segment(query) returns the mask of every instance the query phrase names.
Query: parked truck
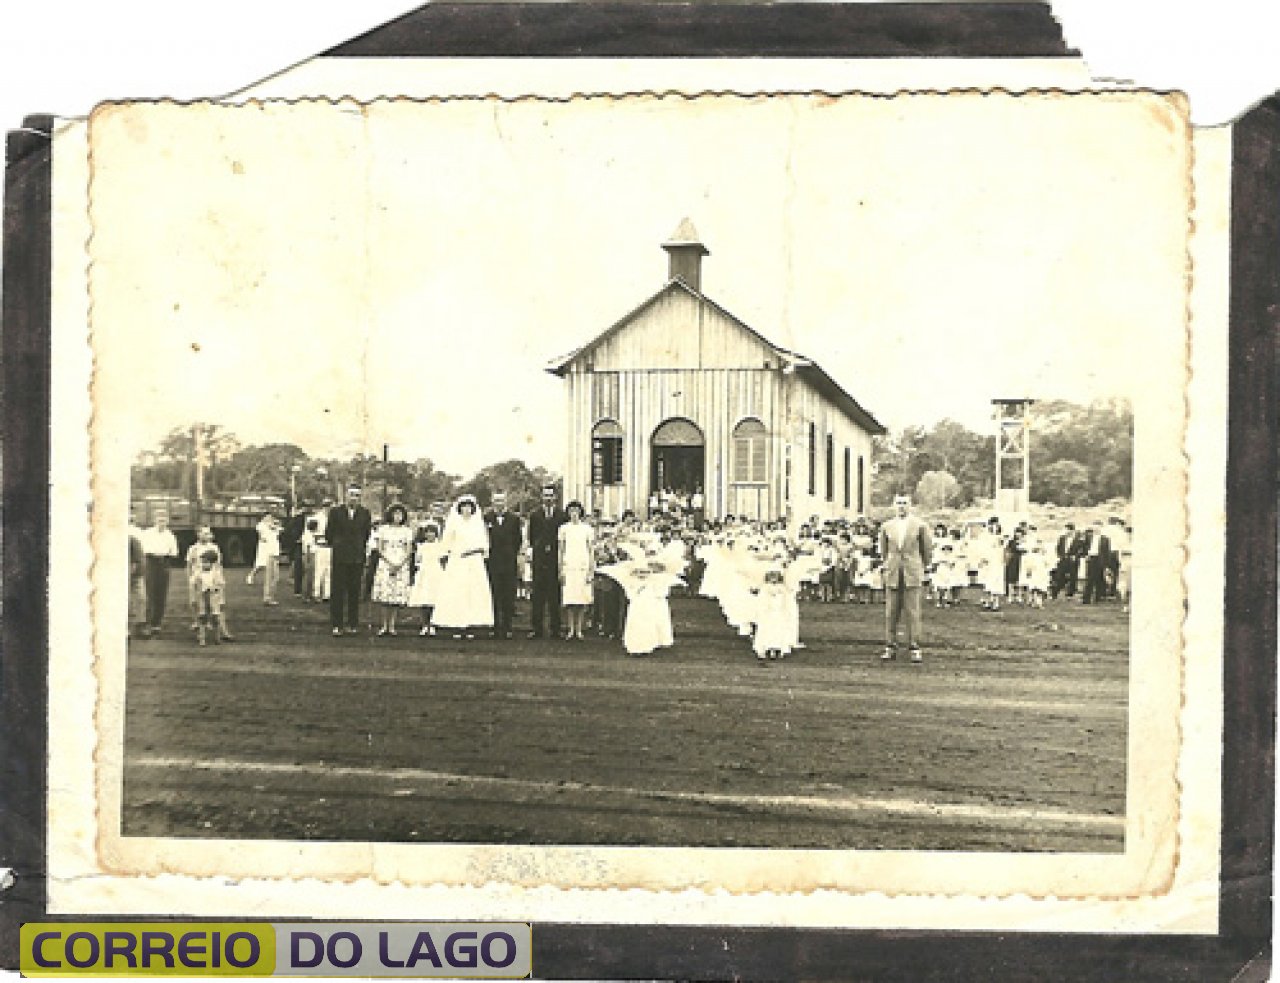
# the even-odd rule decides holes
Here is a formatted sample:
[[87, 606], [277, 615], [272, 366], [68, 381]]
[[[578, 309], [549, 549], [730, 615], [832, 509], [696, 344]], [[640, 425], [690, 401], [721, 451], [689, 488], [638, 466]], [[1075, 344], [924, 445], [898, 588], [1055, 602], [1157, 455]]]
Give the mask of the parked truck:
[[135, 525], [143, 528], [152, 526], [158, 513], [167, 513], [170, 528], [178, 541], [179, 556], [183, 557], [191, 544], [195, 541], [196, 531], [201, 525], [209, 525], [222, 552], [225, 565], [242, 566], [252, 564], [256, 556], [258, 538], [256, 528], [265, 513], [271, 511], [283, 517], [285, 513], [285, 499], [277, 496], [259, 495], [244, 495], [227, 501], [190, 499], [171, 493], [136, 494], [131, 503], [132, 520]]

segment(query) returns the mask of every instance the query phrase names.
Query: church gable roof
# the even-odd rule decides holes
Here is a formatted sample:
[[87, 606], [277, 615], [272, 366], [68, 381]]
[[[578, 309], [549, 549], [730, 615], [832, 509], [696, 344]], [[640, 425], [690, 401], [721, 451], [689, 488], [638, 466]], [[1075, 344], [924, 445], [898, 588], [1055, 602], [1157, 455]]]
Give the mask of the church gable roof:
[[589, 356], [608, 341], [641, 319], [652, 309], [665, 299], [675, 295], [686, 298], [709, 309], [756, 342], [780, 362], [780, 367], [797, 358], [796, 354], [776, 345], [740, 318], [678, 278], [672, 278], [666, 285], [585, 345], [549, 364], [546, 370], [558, 376], [566, 375], [574, 363]]
[[578, 361], [586, 358], [603, 344], [640, 319], [664, 299], [674, 295], [686, 295], [700, 304], [705, 305], [759, 343], [777, 358], [781, 369], [798, 375], [862, 428], [873, 435], [884, 434], [885, 428], [815, 362], [798, 353], [776, 345], [747, 323], [678, 278], [673, 278], [664, 286], [585, 345], [549, 364], [546, 371], [561, 377], [565, 376]]

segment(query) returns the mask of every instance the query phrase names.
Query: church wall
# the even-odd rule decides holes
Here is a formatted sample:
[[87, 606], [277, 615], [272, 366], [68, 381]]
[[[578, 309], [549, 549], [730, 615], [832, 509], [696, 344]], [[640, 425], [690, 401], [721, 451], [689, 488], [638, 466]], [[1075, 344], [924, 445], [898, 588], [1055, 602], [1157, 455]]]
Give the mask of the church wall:
[[[617, 516], [625, 507], [644, 513], [650, 491], [653, 431], [670, 418], [690, 419], [703, 432], [705, 460], [703, 491], [708, 515], [743, 512], [746, 501], [759, 508], [762, 516], [774, 515], [781, 506], [780, 445], [774, 438], [782, 422], [780, 372], [760, 369], [596, 371], [571, 371], [566, 377], [569, 400], [569, 438], [566, 468], [566, 494], [600, 508], [603, 514]], [[764, 486], [738, 487], [732, 483], [732, 437], [734, 427], [745, 417], [759, 418], [771, 435], [767, 469], [768, 481]], [[591, 430], [602, 419], [614, 419], [624, 430], [622, 486], [591, 487]]]
[[[863, 513], [869, 507], [872, 436], [848, 418], [808, 383], [795, 376], [787, 378], [788, 401], [791, 408], [791, 426], [789, 432], [792, 464], [791, 497], [794, 518], [799, 522], [815, 514], [821, 519], [854, 517], [859, 514], [858, 461], [862, 457]], [[827, 446], [826, 437], [829, 432], [832, 437], [834, 457], [833, 494], [828, 500], [826, 476]], [[814, 423], [816, 440], [813, 494], [809, 492], [809, 423]], [[847, 446], [850, 452], [850, 487], [849, 506], [844, 505], [844, 451]]]
[[[631, 323], [603, 341], [569, 367], [565, 377], [568, 405], [568, 448], [565, 466], [565, 500], [576, 498], [607, 516], [618, 517], [627, 507], [646, 515], [651, 479], [653, 433], [666, 419], [690, 419], [703, 432], [705, 452], [704, 493], [707, 516], [717, 519], [728, 513], [768, 519], [790, 516], [851, 517], [858, 514], [857, 459], [863, 457], [864, 512], [869, 500], [871, 437], [804, 380], [781, 370], [776, 353], [739, 325], [683, 290], [669, 290]], [[742, 419], [757, 417], [768, 431], [764, 484], [733, 483], [733, 429]], [[623, 484], [592, 487], [591, 438], [593, 427], [602, 419], [615, 420], [623, 430]], [[808, 424], [814, 422], [818, 441], [815, 495], [808, 492]], [[831, 432], [836, 450], [833, 497], [827, 500], [825, 479], [826, 433]], [[844, 506], [843, 448], [850, 448], [850, 505]]]

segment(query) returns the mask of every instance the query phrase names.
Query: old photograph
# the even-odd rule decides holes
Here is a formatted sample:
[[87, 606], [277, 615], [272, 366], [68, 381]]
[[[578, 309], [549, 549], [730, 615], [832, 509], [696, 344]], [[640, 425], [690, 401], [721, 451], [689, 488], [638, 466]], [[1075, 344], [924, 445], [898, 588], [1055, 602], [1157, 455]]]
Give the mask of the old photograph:
[[[103, 753], [120, 784], [100, 790], [99, 828], [117, 857], [157, 856], [168, 871], [212, 841], [679, 849], [654, 884], [679, 887], [741, 857], [800, 855], [821, 884], [845, 885], [871, 854], [1094, 856], [1082, 892], [1131, 894], [1169, 880], [1174, 862], [1183, 524], [1181, 455], [1189, 279], [1190, 131], [1177, 98], [1122, 93], [787, 95], [102, 106], [90, 124], [90, 337], [94, 353], [95, 617], [108, 729], [120, 742]], [[446, 864], [397, 854], [397, 876], [476, 879], [452, 852]], [[1034, 876], [1011, 875], [999, 890], [1034, 890]]]

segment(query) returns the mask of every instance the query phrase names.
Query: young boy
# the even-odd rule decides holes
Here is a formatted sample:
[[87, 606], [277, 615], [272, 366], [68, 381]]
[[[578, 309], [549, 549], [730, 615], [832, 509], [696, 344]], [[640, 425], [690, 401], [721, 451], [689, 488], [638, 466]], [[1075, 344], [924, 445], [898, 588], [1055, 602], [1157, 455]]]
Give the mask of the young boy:
[[199, 566], [194, 577], [194, 589], [199, 602], [197, 632], [198, 644], [203, 648], [206, 644], [206, 631], [212, 627], [215, 645], [219, 643], [222, 630], [222, 616], [224, 592], [224, 576], [218, 564], [219, 554], [215, 549], [205, 549], [199, 556]]

